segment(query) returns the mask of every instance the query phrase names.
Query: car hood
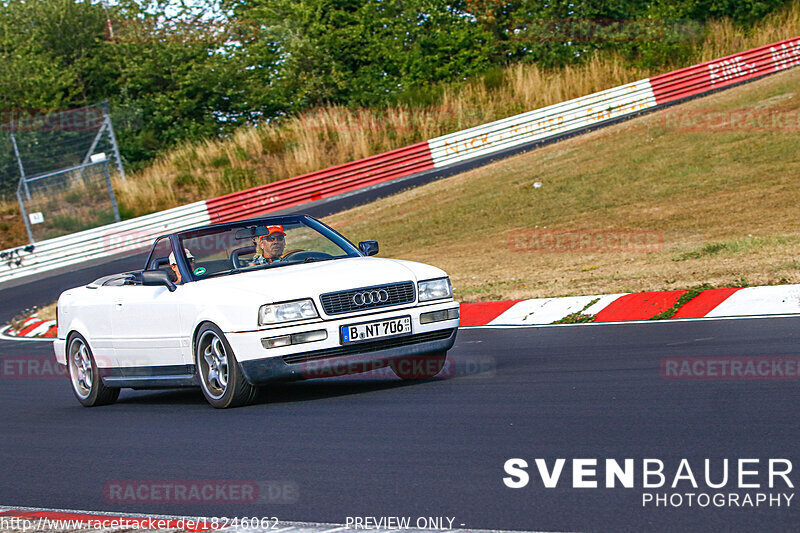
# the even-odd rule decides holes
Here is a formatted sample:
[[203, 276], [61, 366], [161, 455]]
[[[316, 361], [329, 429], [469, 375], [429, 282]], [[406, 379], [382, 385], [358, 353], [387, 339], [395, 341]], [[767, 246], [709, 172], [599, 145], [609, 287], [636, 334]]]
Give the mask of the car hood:
[[185, 287], [193, 292], [226, 294], [241, 299], [254, 300], [261, 304], [318, 296], [325, 293], [370, 286], [406, 281], [416, 281], [447, 276], [445, 272], [433, 266], [410, 261], [369, 257], [359, 257], [316, 262], [312, 263], [282, 266], [212, 278], [189, 283]]

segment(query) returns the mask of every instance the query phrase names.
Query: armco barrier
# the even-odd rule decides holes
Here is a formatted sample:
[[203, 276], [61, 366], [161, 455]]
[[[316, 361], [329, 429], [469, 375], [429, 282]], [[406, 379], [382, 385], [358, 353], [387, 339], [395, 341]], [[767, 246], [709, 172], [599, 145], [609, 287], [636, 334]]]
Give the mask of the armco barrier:
[[793, 38], [722, 58], [650, 78], [650, 82], [658, 105], [676, 101], [786, 69], [800, 64], [800, 38]]
[[142, 248], [151, 242], [154, 236], [207, 223], [238, 220], [350, 192], [419, 173], [487, 156], [607, 122], [796, 66], [800, 65], [800, 36], [747, 51], [596, 93], [353, 162], [158, 213], [38, 243], [33, 253], [21, 255], [20, 266], [14, 261], [0, 262], [0, 283], [45, 271]]
[[794, 38], [658, 76], [621, 86], [444, 136], [428, 141], [435, 167], [439, 168], [502, 151], [632, 114], [785, 69], [800, 64], [800, 38]]
[[92, 260], [145, 249], [158, 235], [209, 223], [207, 207], [203, 201], [113, 224], [92, 229], [37, 243], [33, 253], [21, 256], [24, 263], [18, 267], [7, 264], [0, 265], [0, 283], [14, 279]]
[[431, 169], [434, 165], [426, 142], [413, 145], [353, 162], [231, 194], [207, 201], [209, 215], [212, 221], [219, 222], [248, 218], [268, 211], [282, 209], [321, 199], [330, 197]]
[[590, 126], [657, 106], [649, 81], [646, 79], [590, 95], [444, 136], [428, 141], [435, 167], [438, 168], [503, 151], [511, 148]]

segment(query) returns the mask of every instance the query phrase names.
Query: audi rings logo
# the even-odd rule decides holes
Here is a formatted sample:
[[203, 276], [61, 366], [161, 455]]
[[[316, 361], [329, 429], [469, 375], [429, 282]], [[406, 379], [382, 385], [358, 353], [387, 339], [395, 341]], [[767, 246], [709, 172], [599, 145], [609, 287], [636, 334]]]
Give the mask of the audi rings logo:
[[355, 293], [352, 298], [353, 303], [357, 306], [361, 306], [382, 303], [389, 301], [389, 296], [387, 291], [383, 289], [373, 290]]

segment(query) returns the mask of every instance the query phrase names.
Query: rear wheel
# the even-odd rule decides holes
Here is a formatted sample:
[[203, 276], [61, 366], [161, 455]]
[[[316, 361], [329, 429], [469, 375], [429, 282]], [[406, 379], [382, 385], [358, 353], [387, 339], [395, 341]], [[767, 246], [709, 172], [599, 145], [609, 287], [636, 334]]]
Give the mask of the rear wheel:
[[198, 332], [195, 352], [196, 356], [196, 363], [203, 393], [208, 402], [214, 407], [220, 409], [245, 405], [252, 402], [256, 394], [256, 388], [246, 381], [235, 358], [233, 351], [221, 330], [213, 324], [205, 324]]
[[430, 354], [413, 356], [392, 360], [390, 363], [391, 368], [398, 377], [404, 380], [421, 380], [430, 379], [436, 376], [441, 371], [445, 364], [446, 360], [446, 352], [438, 352]]
[[72, 389], [79, 402], [86, 407], [106, 405], [114, 403], [118, 399], [120, 388], [111, 388], [104, 385], [100, 376], [94, 357], [88, 344], [81, 335], [77, 333], [70, 337], [67, 353], [67, 361]]

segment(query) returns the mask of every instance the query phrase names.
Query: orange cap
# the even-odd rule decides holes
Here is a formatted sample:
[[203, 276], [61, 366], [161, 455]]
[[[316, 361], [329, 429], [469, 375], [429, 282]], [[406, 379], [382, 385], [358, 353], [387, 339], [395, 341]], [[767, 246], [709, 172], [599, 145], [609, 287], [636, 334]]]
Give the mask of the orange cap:
[[257, 238], [260, 240], [266, 237], [273, 235], [280, 234], [286, 236], [282, 225], [270, 225], [266, 227], [268, 233], [261, 235]]

